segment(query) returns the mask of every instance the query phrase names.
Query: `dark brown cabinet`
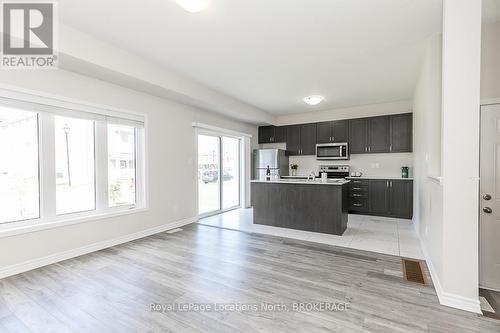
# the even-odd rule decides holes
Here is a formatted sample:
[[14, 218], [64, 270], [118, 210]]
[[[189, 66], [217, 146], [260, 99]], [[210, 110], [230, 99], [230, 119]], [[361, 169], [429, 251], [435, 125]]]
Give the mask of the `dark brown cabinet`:
[[333, 141], [331, 141], [332, 135], [332, 129], [333, 125], [331, 124], [334, 123], [329, 121], [327, 122], [323, 122], [317, 123], [317, 143], [321, 144], [322, 143], [329, 143]]
[[294, 125], [287, 126], [286, 133], [287, 153], [292, 156], [295, 155], [316, 155], [315, 147], [316, 149], [316, 126], [315, 122], [310, 124]]
[[407, 218], [411, 218], [413, 214], [413, 182], [409, 181], [401, 180], [389, 180], [389, 191], [390, 195], [389, 200], [389, 215], [395, 217]]
[[369, 180], [369, 209], [370, 213], [375, 214], [383, 214], [388, 213], [389, 209], [389, 192], [388, 181], [384, 180]]
[[413, 184], [412, 180], [371, 179], [352, 179], [349, 187], [350, 191], [349, 196], [349, 212], [378, 216], [395, 217], [409, 219], [413, 218]]
[[302, 155], [316, 155], [316, 124], [305, 124], [300, 126], [300, 131], [301, 154]]
[[350, 154], [355, 154], [366, 153], [368, 152], [367, 145], [367, 138], [368, 122], [366, 118], [362, 118], [358, 119], [353, 119], [349, 120], [349, 150]]
[[365, 213], [369, 210], [368, 203], [368, 189], [369, 191], [368, 181], [366, 180], [356, 179], [358, 180], [351, 180], [349, 184], [349, 190], [350, 188], [349, 197], [349, 212]]
[[412, 152], [413, 122], [413, 113], [408, 113], [406, 114], [402, 114], [394, 115], [390, 116], [390, 145], [389, 152]]
[[291, 125], [286, 127], [286, 138], [287, 152], [290, 156], [299, 155], [301, 154], [301, 136], [300, 138], [301, 130], [301, 125]]
[[369, 153], [412, 152], [412, 113], [403, 114], [354, 119], [349, 119], [349, 133], [350, 153], [354, 154]]
[[388, 117], [384, 116], [380, 117], [376, 117], [368, 118], [368, 143], [367, 147], [368, 153], [382, 153], [389, 152], [389, 141], [390, 135], [389, 131], [390, 127], [390, 122]]
[[348, 120], [339, 120], [337, 121], [333, 121], [323, 122], [317, 123], [317, 138], [316, 142], [320, 144], [323, 143], [344, 142], [348, 141]]
[[259, 126], [258, 138], [259, 144], [285, 142], [286, 140], [286, 128], [283, 126], [261, 126], [260, 128]]
[[333, 134], [333, 142], [348, 142], [349, 137], [348, 128], [348, 121], [346, 120], [338, 120], [333, 122], [333, 131], [332, 136]]
[[285, 142], [290, 155], [315, 155], [315, 144], [320, 143], [349, 142], [349, 154], [382, 153], [389, 153], [412, 152], [412, 140], [413, 130], [412, 113], [399, 114], [344, 120], [340, 120], [284, 126], [259, 126], [259, 144]]

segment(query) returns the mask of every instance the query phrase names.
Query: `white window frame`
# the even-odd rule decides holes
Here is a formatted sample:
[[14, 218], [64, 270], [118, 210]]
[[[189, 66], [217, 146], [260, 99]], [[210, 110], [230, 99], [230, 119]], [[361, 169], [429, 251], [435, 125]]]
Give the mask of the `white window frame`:
[[[47, 229], [128, 214], [148, 211], [148, 185], [147, 164], [147, 115], [142, 113], [90, 104], [72, 100], [8, 89], [0, 88], [0, 105], [38, 113], [38, 144], [39, 166], [39, 201], [40, 205], [39, 218], [10, 222], [0, 223], [0, 238], [33, 231]], [[56, 183], [54, 115], [94, 120], [95, 182], [95, 210], [56, 215]], [[108, 122], [134, 126], [135, 130], [135, 161], [136, 185], [135, 190], [136, 200], [135, 204], [108, 207], [108, 161], [107, 128]]]

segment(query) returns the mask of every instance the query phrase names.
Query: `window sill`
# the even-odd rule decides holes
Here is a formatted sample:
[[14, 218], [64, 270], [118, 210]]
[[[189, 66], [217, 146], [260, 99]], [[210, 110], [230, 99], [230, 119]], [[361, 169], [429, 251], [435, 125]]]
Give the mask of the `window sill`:
[[30, 233], [46, 230], [78, 224], [88, 222], [134, 214], [142, 213], [148, 211], [148, 208], [136, 208], [117, 211], [84, 216], [85, 217], [70, 217], [63, 219], [58, 219], [57, 221], [45, 222], [40, 222], [40, 220], [36, 220], [30, 221], [28, 224], [24, 223], [21, 227], [18, 222], [9, 223], [6, 225], [0, 225], [0, 238], [12, 237], [13, 236]]

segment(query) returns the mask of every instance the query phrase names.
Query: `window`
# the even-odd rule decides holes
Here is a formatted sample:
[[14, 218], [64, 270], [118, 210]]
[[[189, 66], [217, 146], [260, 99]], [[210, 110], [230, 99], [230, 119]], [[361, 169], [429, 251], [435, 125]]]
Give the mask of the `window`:
[[56, 116], [54, 121], [55, 125], [56, 184], [56, 214], [62, 214], [93, 210], [95, 209], [95, 169], [94, 165], [95, 161], [94, 144], [94, 121]]
[[39, 173], [38, 150], [38, 128], [37, 113], [24, 111], [16, 109], [0, 106], [0, 218], [0, 223], [32, 219], [39, 217]]
[[[135, 148], [135, 128], [130, 126], [108, 124], [108, 178], [108, 200], [110, 207], [125, 205], [133, 205], [136, 201], [135, 193], [136, 183], [135, 156], [136, 153]], [[112, 162], [117, 160], [120, 161], [118, 169], [115, 163]]]
[[[41, 102], [34, 103], [0, 97], [0, 223], [24, 221], [23, 226], [38, 223], [66, 221], [70, 217], [71, 219], [124, 211], [133, 208], [144, 208], [146, 204], [145, 197], [145, 132], [141, 115], [131, 115], [114, 111], [103, 110], [84, 105], [85, 111], [77, 111], [81, 105], [39, 97], [27, 96]], [[113, 117], [106, 115], [111, 112]]]

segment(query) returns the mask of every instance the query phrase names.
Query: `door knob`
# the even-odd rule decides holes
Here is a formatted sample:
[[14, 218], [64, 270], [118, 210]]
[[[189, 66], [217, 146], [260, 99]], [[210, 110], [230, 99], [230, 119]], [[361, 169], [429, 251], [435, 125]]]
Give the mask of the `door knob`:
[[485, 200], [491, 200], [492, 197], [490, 196], [492, 195], [486, 194], [483, 196], [484, 201]]
[[484, 212], [488, 214], [492, 213], [492, 209], [489, 207], [484, 207], [483, 209], [483, 213]]

